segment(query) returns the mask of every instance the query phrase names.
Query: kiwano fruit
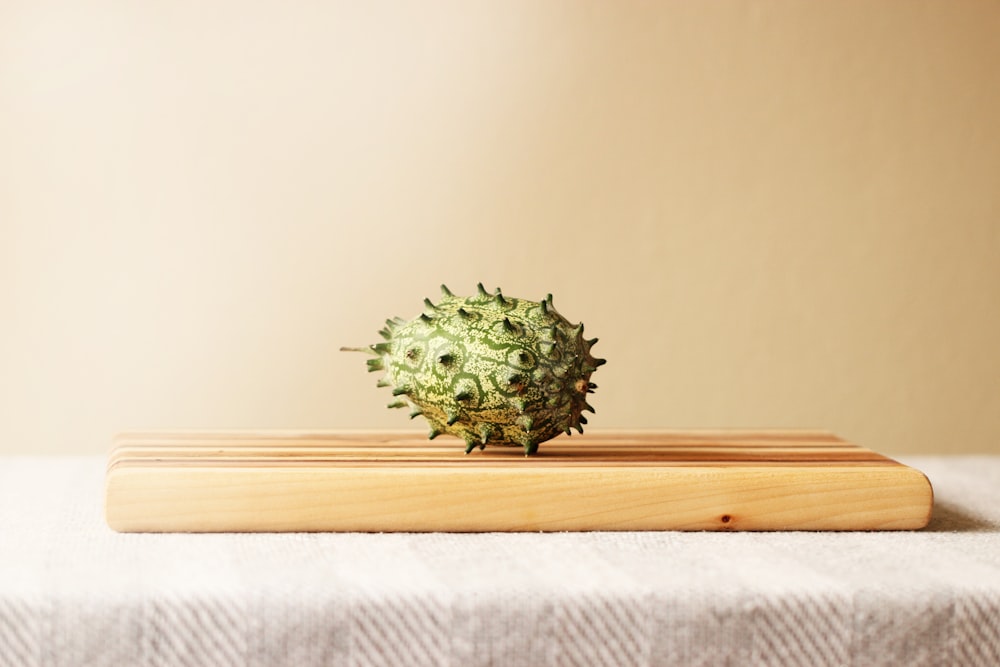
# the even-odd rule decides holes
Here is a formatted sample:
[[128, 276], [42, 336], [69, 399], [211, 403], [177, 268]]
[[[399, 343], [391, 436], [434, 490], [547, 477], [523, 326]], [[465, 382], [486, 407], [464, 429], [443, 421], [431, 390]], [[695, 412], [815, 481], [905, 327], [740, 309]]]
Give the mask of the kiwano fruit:
[[430, 440], [445, 432], [465, 441], [465, 452], [488, 445], [522, 446], [526, 455], [535, 454], [539, 444], [575, 427], [581, 434], [587, 421], [582, 411], [595, 412], [585, 399], [596, 387], [589, 377], [605, 360], [591, 356], [591, 349], [598, 339], [583, 339], [583, 324], [573, 325], [555, 310], [551, 294], [539, 302], [503, 296], [499, 287], [492, 295], [479, 283], [477, 296], [457, 297], [444, 285], [439, 303], [424, 299], [425, 310], [413, 320], [389, 319], [379, 333], [385, 341], [363, 348], [341, 348], [350, 351], [362, 351], [375, 355], [367, 363], [369, 372], [386, 371], [378, 386], [391, 387], [394, 398], [388, 408], [411, 408], [410, 418], [422, 415], [430, 424]]

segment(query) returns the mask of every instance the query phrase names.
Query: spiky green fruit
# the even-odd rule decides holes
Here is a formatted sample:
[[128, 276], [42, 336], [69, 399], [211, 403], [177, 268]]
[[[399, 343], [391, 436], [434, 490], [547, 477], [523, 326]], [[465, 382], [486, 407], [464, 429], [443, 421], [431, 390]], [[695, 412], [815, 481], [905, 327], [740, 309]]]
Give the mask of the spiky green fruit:
[[482, 450], [487, 444], [523, 447], [526, 455], [535, 454], [539, 444], [575, 427], [581, 434], [586, 421], [582, 411], [594, 411], [585, 398], [596, 388], [589, 377], [605, 360], [592, 356], [591, 349], [598, 339], [583, 339], [583, 324], [573, 325], [555, 310], [551, 294], [539, 302], [502, 296], [500, 288], [489, 294], [480, 282], [477, 296], [457, 297], [442, 284], [443, 296], [437, 304], [426, 298], [424, 313], [409, 321], [394, 317], [379, 333], [385, 341], [363, 348], [341, 348], [370, 352], [376, 356], [368, 361], [368, 371], [386, 371], [378, 386], [393, 387], [390, 408], [412, 407], [411, 418], [422, 415], [430, 423], [430, 439], [447, 432], [466, 441], [466, 454], [478, 445]]

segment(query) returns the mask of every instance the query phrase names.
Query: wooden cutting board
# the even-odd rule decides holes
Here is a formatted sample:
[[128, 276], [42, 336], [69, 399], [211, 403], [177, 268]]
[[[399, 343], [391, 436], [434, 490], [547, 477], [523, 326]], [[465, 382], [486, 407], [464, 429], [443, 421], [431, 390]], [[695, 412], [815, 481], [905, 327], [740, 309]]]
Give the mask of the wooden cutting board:
[[425, 435], [408, 432], [168, 432], [119, 435], [109, 458], [106, 481], [106, 518], [112, 529], [129, 532], [328, 531], [469, 531], [704, 530], [892, 530], [924, 528], [930, 518], [933, 494], [929, 481], [921, 472], [823, 431], [597, 431], [543, 443], [537, 455], [526, 458], [520, 448], [489, 447], [464, 455], [462, 441], [444, 436], [428, 442]]

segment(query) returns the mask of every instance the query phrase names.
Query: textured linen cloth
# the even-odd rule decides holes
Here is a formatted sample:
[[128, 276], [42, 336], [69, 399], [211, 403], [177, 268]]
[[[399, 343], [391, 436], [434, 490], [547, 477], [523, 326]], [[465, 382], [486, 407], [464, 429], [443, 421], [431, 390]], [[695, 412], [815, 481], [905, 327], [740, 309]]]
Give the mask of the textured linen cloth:
[[243, 665], [456, 665], [1000, 665], [1000, 457], [923, 457], [904, 461], [928, 474], [937, 494], [932, 525], [919, 532], [785, 533], [313, 534], [116, 534], [105, 525], [102, 515], [104, 460], [97, 458], [0, 458], [0, 666]]

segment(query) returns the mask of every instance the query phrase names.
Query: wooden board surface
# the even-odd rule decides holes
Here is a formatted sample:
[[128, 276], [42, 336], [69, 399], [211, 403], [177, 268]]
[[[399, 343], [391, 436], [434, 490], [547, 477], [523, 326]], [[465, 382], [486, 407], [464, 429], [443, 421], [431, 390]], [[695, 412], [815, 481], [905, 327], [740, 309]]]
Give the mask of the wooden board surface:
[[429, 442], [425, 435], [409, 432], [155, 432], [119, 435], [109, 457], [106, 484], [106, 518], [112, 529], [128, 532], [329, 531], [472, 531], [695, 530], [885, 530], [922, 528], [929, 522], [933, 496], [929, 481], [921, 472], [823, 431], [597, 431], [543, 443], [537, 455], [527, 458], [519, 448], [488, 447], [465, 456], [462, 441], [443, 436]]

